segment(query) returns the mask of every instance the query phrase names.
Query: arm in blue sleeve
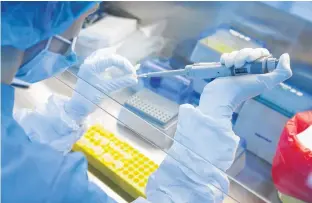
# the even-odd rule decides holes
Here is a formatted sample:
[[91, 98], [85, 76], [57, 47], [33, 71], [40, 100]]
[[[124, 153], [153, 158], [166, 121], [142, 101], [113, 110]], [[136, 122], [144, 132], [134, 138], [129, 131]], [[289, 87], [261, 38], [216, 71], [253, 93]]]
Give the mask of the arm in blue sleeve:
[[26, 134], [32, 141], [36, 141], [50, 146], [60, 152], [65, 154], [71, 151], [73, 145], [83, 134], [85, 130], [83, 120], [77, 121], [76, 118], [66, 112], [64, 108], [65, 103], [69, 101], [70, 98], [60, 95], [55, 94], [50, 96], [46, 102], [37, 105], [35, 109], [19, 109], [15, 112], [14, 117], [18, 124], [22, 127]]
[[14, 100], [14, 89], [8, 85], [1, 84], [1, 168], [1, 181], [2, 203], [26, 203], [24, 202], [38, 203], [46, 202], [51, 203], [74, 203], [78, 202], [85, 203], [104, 203], [115, 202], [96, 186], [92, 183], [88, 181], [87, 172], [87, 163], [84, 157], [79, 153], [70, 153], [65, 156], [61, 153], [56, 151], [50, 147], [36, 142], [31, 142], [23, 130], [12, 117], [12, 112]]

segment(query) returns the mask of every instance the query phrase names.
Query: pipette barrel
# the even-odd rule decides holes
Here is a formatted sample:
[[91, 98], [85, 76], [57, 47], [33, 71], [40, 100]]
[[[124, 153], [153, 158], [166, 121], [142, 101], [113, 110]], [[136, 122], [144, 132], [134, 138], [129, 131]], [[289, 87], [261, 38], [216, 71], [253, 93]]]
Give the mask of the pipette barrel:
[[221, 77], [235, 76], [251, 74], [264, 74], [272, 71], [276, 68], [278, 63], [278, 59], [270, 57], [264, 57], [250, 63], [246, 63], [243, 67], [235, 67], [233, 66], [229, 68], [222, 64], [218, 62], [206, 63], [198, 63], [186, 66], [185, 69], [176, 70], [159, 72], [155, 72], [143, 74], [137, 77], [163, 77], [168, 76], [183, 75], [195, 78], [206, 79]]

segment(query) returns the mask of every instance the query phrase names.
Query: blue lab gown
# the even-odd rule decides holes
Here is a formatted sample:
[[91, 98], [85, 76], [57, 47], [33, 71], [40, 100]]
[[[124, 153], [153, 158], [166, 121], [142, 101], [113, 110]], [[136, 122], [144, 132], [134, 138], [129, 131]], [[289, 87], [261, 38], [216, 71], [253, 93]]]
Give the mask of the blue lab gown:
[[30, 141], [24, 131], [17, 123], [12, 116], [14, 101], [14, 88], [5, 84], [1, 84], [1, 152], [1, 176], [2, 186], [1, 190], [3, 203], [39, 203], [48, 202], [55, 203], [59, 202], [70, 203], [74, 203], [78, 202], [85, 203], [103, 203], [114, 202], [100, 189], [95, 185], [88, 181], [87, 172], [87, 161], [81, 153], [70, 153], [64, 156], [63, 154], [45, 145], [35, 142]]
[[[65, 155], [48, 146], [29, 139], [25, 132], [12, 116], [14, 101], [14, 88], [7, 85], [1, 84], [1, 140], [2, 198], [2, 203], [37, 203], [48, 202], [55, 203], [59, 202], [64, 203], [105, 203], [116, 202], [94, 184], [88, 181], [87, 172], [87, 161], [81, 153], [69, 153]], [[239, 138], [232, 132], [231, 128], [219, 127], [217, 122], [203, 114], [197, 109], [190, 105], [181, 105], [177, 130], [175, 137], [176, 141], [167, 153], [169, 153], [158, 169], [149, 179], [146, 189], [147, 200], [142, 198], [134, 202], [160, 202], [164, 203], [175, 202], [192, 202], [196, 203], [207, 202], [222, 202], [228, 190], [229, 184], [225, 171], [230, 167], [233, 162]]]

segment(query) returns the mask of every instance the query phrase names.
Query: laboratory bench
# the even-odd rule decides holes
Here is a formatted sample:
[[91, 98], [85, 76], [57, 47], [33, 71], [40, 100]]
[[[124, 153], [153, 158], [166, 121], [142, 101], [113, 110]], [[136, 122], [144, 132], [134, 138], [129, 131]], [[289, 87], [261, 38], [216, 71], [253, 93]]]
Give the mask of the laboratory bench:
[[[227, 203], [234, 202], [265, 202], [264, 197], [271, 202], [279, 202], [277, 195], [270, 177], [270, 172], [271, 168], [268, 164], [247, 151], [241, 161], [244, 162], [244, 167], [236, 171], [229, 170], [227, 173], [231, 181], [230, 188], [229, 197], [223, 201]], [[138, 133], [136, 129], [130, 129], [123, 124], [124, 121], [120, 121], [118, 117], [120, 110], [124, 108], [122, 102], [130, 95], [134, 92], [127, 89], [114, 93], [106, 98], [96, 111], [89, 116], [86, 122], [102, 124], [105, 128], [121, 138], [133, 146], [156, 163], [160, 163], [166, 155], [165, 150], [155, 147], [155, 145]], [[33, 108], [40, 103], [45, 102], [51, 94], [58, 94], [67, 96], [71, 96], [76, 79], [75, 73], [77, 73], [77, 68], [71, 68], [71, 70], [67, 71], [60, 75], [50, 79], [34, 84], [27, 90], [21, 90], [17, 89], [16, 94], [15, 109], [22, 108]], [[109, 179], [102, 175], [94, 168], [90, 165], [89, 179], [94, 182], [102, 188], [107, 193], [119, 202], [128, 202], [134, 199], [123, 191]], [[154, 129], [148, 122], [141, 120], [141, 124], [145, 124], [144, 128]], [[254, 193], [261, 195], [261, 199]], [[144, 131], [139, 132], [144, 134]], [[242, 165], [242, 162], [237, 165]]]

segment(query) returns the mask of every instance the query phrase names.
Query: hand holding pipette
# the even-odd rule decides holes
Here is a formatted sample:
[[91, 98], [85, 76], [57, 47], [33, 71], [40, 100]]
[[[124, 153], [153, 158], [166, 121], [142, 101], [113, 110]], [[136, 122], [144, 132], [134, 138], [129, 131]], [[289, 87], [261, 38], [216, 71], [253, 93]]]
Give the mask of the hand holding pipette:
[[170, 76], [183, 75], [199, 79], [209, 79], [221, 77], [235, 76], [251, 74], [264, 74], [273, 71], [276, 67], [278, 63], [278, 59], [269, 56], [267, 57], [263, 57], [256, 60], [252, 62], [244, 64], [243, 66], [238, 68], [233, 65], [230, 69], [220, 62], [201, 63], [197, 63], [188, 65], [183, 69], [147, 73], [136, 76], [139, 77], [163, 77]]

